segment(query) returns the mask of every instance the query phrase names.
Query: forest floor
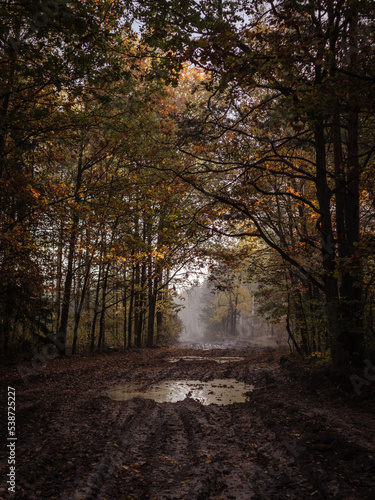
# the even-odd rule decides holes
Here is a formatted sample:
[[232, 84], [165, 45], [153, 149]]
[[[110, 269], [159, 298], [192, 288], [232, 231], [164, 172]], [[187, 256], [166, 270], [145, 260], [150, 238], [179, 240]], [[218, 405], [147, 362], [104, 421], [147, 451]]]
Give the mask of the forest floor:
[[[35, 363], [27, 382], [20, 377], [16, 364], [5, 364], [0, 369], [4, 397], [8, 386], [16, 388], [16, 494], [9, 494], [5, 480], [0, 486], [0, 498], [110, 500], [133, 499], [175, 499], [198, 500], [231, 499], [329, 499], [362, 500], [375, 498], [375, 412], [374, 383], [359, 397], [349, 383], [338, 383], [322, 369], [301, 365], [294, 360], [287, 360], [277, 348], [252, 347], [210, 350], [176, 347], [137, 350], [51, 360], [42, 368]], [[126, 401], [115, 401], [108, 396], [110, 389], [124, 382], [140, 382], [146, 384], [169, 380], [208, 380], [229, 378], [254, 385], [247, 401], [223, 406], [212, 404], [205, 406], [190, 397], [178, 402], [161, 403], [139, 397]], [[9, 450], [3, 445], [0, 457], [2, 477], [9, 473]], [[1, 433], [6, 437], [6, 396], [1, 401]], [[233, 362], [219, 363], [214, 361], [215, 356], [234, 357]], [[179, 360], [184, 356], [202, 356], [202, 359]]]

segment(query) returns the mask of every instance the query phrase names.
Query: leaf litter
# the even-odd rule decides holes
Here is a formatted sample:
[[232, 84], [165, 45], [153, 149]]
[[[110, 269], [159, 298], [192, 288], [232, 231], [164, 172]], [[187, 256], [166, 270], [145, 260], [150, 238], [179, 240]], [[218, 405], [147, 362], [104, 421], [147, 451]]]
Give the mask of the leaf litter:
[[[373, 401], [359, 399], [349, 393], [345, 394], [319, 373], [310, 372], [302, 366], [291, 363], [279, 365], [280, 353], [270, 348], [227, 349], [223, 352], [175, 348], [147, 349], [54, 360], [25, 386], [14, 365], [4, 365], [0, 370], [3, 383], [16, 388], [17, 406], [16, 426], [17, 432], [16, 499], [80, 499], [85, 500], [158, 499], [214, 500], [219, 499], [366, 499], [375, 498], [375, 422]], [[146, 387], [190, 380], [202, 385], [217, 380], [231, 379], [253, 388], [243, 402], [226, 405], [212, 404], [204, 405], [192, 397], [173, 402], [158, 402], [142, 397], [121, 401], [112, 400], [107, 393], [114, 387], [128, 383]], [[200, 359], [171, 363], [167, 359], [188, 356], [210, 357], [215, 356], [233, 357], [233, 361], [212, 364]], [[7, 473], [7, 457], [4, 449], [0, 457], [3, 476]], [[9, 497], [4, 485], [0, 491], [1, 500]], [[6, 411], [2, 400], [2, 415]]]

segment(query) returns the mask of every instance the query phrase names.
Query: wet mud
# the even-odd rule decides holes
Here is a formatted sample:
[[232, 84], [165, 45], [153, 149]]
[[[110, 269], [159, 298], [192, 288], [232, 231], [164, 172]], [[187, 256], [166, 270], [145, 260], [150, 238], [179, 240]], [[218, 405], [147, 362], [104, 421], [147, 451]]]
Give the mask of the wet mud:
[[[0, 491], [0, 498], [103, 500], [142, 499], [168, 500], [173, 499], [202, 500], [237, 499], [337, 499], [354, 500], [375, 498], [375, 431], [374, 404], [349, 393], [345, 395], [331, 383], [306, 374], [299, 366], [279, 363], [280, 353], [271, 348], [196, 350], [179, 348], [142, 350], [51, 361], [46, 367], [30, 376], [26, 386], [14, 366], [1, 369], [2, 387], [10, 385], [16, 388], [17, 407], [16, 494], [10, 497], [3, 481]], [[192, 380], [198, 386], [219, 380], [239, 381], [253, 388], [244, 401], [227, 404], [204, 404], [190, 394], [175, 402], [160, 402], [135, 394], [127, 400], [118, 400], [109, 396], [112, 389], [129, 384], [134, 390]], [[7, 455], [4, 447], [0, 454], [2, 478], [7, 474]], [[233, 357], [233, 361], [217, 363], [215, 357]], [[185, 356], [198, 356], [205, 358], [184, 360]], [[2, 422], [2, 436], [7, 434]], [[170, 358], [179, 359], [171, 364]]]
[[190, 380], [164, 381], [145, 386], [141, 384], [128, 383], [116, 386], [108, 391], [109, 397], [117, 401], [128, 401], [138, 397], [143, 398], [150, 399], [159, 403], [171, 402], [173, 403], [189, 399], [193, 399], [203, 405], [208, 405], [212, 404], [223, 405], [246, 402], [255, 386], [232, 379], [215, 379], [211, 381], [203, 382], [196, 380]]

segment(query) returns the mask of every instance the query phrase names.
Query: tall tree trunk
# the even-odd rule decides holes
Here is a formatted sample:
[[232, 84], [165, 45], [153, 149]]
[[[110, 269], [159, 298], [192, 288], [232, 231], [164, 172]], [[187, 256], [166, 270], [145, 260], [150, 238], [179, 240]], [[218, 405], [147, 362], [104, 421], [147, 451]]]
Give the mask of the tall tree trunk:
[[[129, 303], [128, 324], [128, 347], [131, 347], [132, 345], [133, 320], [134, 312], [135, 289], [135, 266], [133, 263], [132, 270], [131, 284], [130, 297]], [[132, 251], [132, 255], [134, 255], [134, 251]]]
[[286, 319], [286, 327], [288, 334], [289, 339], [291, 340], [296, 350], [299, 355], [302, 355], [300, 348], [297, 342], [290, 326], [290, 293], [288, 293], [287, 298], [287, 303], [288, 305]]
[[111, 263], [108, 262], [105, 269], [104, 278], [102, 286], [101, 312], [100, 314], [99, 329], [98, 348], [101, 349], [105, 344], [105, 320], [106, 304], [107, 288], [109, 272], [110, 267]]
[[[69, 240], [69, 247], [67, 259], [67, 270], [65, 280], [60, 324], [57, 336], [57, 343], [56, 343], [60, 356], [66, 355], [66, 346], [67, 330], [71, 297], [71, 292], [73, 276], [73, 266], [78, 235], [79, 216], [75, 206], [73, 212], [72, 225]], [[80, 200], [80, 191], [82, 183], [83, 165], [83, 152], [84, 146], [82, 140], [81, 145], [77, 168], [77, 173], [74, 198], [75, 204], [79, 204]]]
[[153, 280], [150, 280], [153, 285], [149, 285], [149, 301], [148, 324], [147, 347], [153, 347], [154, 343], [155, 323], [156, 306], [157, 300], [157, 290], [158, 280], [156, 276]]
[[[321, 236], [322, 247], [321, 251], [324, 274], [323, 280], [324, 284], [324, 291], [326, 299], [326, 310], [328, 327], [330, 334], [332, 358], [334, 364], [339, 366], [347, 357], [347, 353], [342, 345], [338, 341], [341, 328], [339, 312], [339, 304], [338, 283], [335, 273], [336, 262], [335, 245], [331, 216], [331, 192], [328, 186], [327, 179], [327, 172], [324, 129], [324, 121], [322, 116], [317, 116], [315, 120], [315, 139], [316, 161], [316, 190], [319, 207], [320, 215], [318, 226]], [[319, 73], [322, 68], [318, 68]]]
[[339, 337], [339, 341], [350, 353], [352, 363], [359, 364], [363, 361], [363, 339], [364, 335], [363, 328], [363, 277], [361, 258], [358, 250], [360, 217], [359, 217], [360, 191], [359, 187], [360, 169], [358, 162], [358, 112], [354, 109], [349, 112], [348, 121], [348, 158], [347, 191], [345, 202], [346, 249], [345, 256], [346, 262], [350, 264], [344, 269], [341, 280], [340, 292], [341, 300], [342, 330]]
[[158, 275], [158, 286], [157, 299], [159, 302], [159, 304], [157, 308], [156, 317], [156, 324], [157, 328], [156, 332], [157, 334], [157, 338], [156, 342], [159, 343], [163, 330], [163, 324], [164, 322], [162, 306], [164, 290], [163, 289], [163, 269], [160, 269], [160, 273]]
[[141, 323], [140, 312], [140, 291], [141, 287], [140, 282], [140, 266], [139, 262], [136, 262], [135, 267], [135, 281], [134, 304], [134, 329], [135, 343], [136, 347], [141, 347], [140, 343], [141, 339], [140, 334]]
[[[336, 199], [338, 207], [337, 219], [338, 247], [339, 256], [345, 264], [342, 269], [340, 285], [340, 312], [341, 326], [337, 342], [347, 354], [340, 364], [348, 361], [353, 364], [361, 364], [364, 356], [363, 347], [363, 276], [361, 260], [358, 250], [358, 243], [360, 239], [360, 178], [361, 170], [359, 162], [359, 148], [358, 144], [359, 130], [359, 116], [358, 93], [356, 82], [350, 81], [351, 88], [347, 116], [347, 164], [345, 169], [343, 162], [343, 156], [341, 151], [336, 152], [341, 146], [341, 137], [337, 137], [341, 128], [336, 113], [334, 117], [335, 135], [335, 166], [339, 163], [340, 168], [335, 168], [338, 195]], [[358, 74], [358, 6], [354, 3], [349, 6], [348, 18], [349, 22], [349, 51], [348, 56], [351, 74]]]
[[61, 301], [62, 274], [63, 250], [63, 221], [61, 221], [59, 232], [58, 244], [57, 259], [57, 265], [56, 288], [57, 292], [56, 303], [57, 316], [56, 321], [56, 332], [57, 334], [60, 323]]
[[78, 307], [75, 316], [75, 321], [73, 337], [72, 354], [76, 354], [76, 349], [78, 337], [78, 329], [82, 311], [84, 305], [86, 293], [88, 283], [90, 275], [91, 268], [92, 256], [86, 264], [86, 270], [83, 284], [81, 293]]
[[100, 259], [98, 275], [96, 290], [95, 295], [94, 306], [93, 317], [92, 321], [91, 334], [90, 351], [93, 352], [95, 347], [95, 337], [97, 317], [99, 313], [99, 305], [100, 289], [102, 270], [103, 267], [101, 263], [102, 257], [102, 253], [101, 251]]
[[307, 355], [311, 354], [311, 351], [309, 339], [309, 327], [305, 311], [302, 295], [300, 291], [297, 292], [299, 305], [295, 307], [297, 307], [299, 312], [296, 314], [299, 318], [300, 331], [301, 337], [302, 348], [303, 348], [305, 354]]
[[151, 222], [148, 226], [147, 241], [149, 249], [148, 266], [148, 276], [147, 280], [148, 292], [148, 313], [147, 336], [147, 342], [146, 344], [148, 348], [153, 347], [154, 343], [154, 330], [155, 318], [156, 304], [157, 284], [157, 280], [156, 276], [153, 280], [153, 276], [154, 268], [153, 270], [152, 247], [152, 225]]
[[[143, 329], [145, 317], [146, 297], [147, 292], [146, 287], [147, 275], [146, 277], [147, 269], [147, 259], [143, 256], [141, 265], [138, 264], [138, 276], [136, 280], [139, 289], [138, 294], [138, 319], [137, 326], [135, 330], [136, 342], [136, 347], [142, 347], [143, 343]], [[142, 237], [142, 241], [144, 245], [146, 243], [147, 229], [147, 224], [144, 220], [143, 224]]]
[[143, 343], [143, 332], [145, 320], [146, 308], [146, 293], [147, 295], [146, 286], [146, 271], [147, 267], [145, 259], [142, 263], [141, 268], [140, 288], [139, 301], [139, 316], [138, 331], [136, 335], [137, 339], [137, 347], [142, 347]]

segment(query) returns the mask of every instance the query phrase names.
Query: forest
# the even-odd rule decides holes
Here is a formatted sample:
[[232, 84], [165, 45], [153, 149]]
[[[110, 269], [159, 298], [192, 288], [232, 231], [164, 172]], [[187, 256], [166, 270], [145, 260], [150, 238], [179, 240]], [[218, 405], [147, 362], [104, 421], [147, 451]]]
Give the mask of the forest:
[[0, 382], [0, 431], [6, 438], [0, 450], [0, 500], [374, 500], [375, 492], [375, 0], [0, 0]]
[[[375, 5], [373, 0], [211, 0], [207, 1], [145, 0], [71, 0], [5, 0], [0, 3], [1, 82], [0, 149], [0, 349], [2, 354], [54, 348], [61, 356], [109, 347], [151, 347], [176, 340], [181, 329], [175, 298], [190, 274], [207, 267], [213, 292], [227, 294], [227, 329], [234, 337], [238, 332], [238, 312], [233, 302], [240, 292], [250, 308], [255, 293], [262, 314], [273, 324], [284, 324], [293, 349], [303, 357], [322, 359], [336, 367], [361, 365], [375, 353], [374, 171], [375, 135]], [[217, 299], [216, 317], [225, 318]]]

